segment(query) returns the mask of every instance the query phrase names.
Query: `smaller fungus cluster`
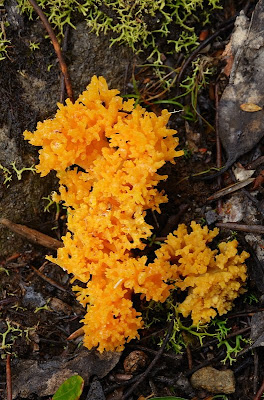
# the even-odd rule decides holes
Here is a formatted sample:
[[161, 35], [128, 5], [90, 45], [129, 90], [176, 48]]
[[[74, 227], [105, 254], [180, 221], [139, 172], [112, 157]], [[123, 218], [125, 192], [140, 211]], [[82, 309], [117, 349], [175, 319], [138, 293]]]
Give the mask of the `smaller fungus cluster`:
[[238, 242], [235, 240], [228, 242], [222, 242], [218, 244], [218, 250], [211, 250], [208, 244], [218, 235], [219, 231], [216, 227], [213, 231], [210, 231], [207, 226], [202, 227], [193, 221], [191, 224], [192, 232], [188, 234], [186, 225], [181, 224], [173, 234], [169, 234], [165, 243], [156, 252], [156, 261], [154, 262], [164, 266], [166, 264], [168, 269], [173, 268], [173, 278], [176, 286], [182, 291], [188, 290], [188, 294], [184, 301], [179, 306], [179, 311], [186, 317], [191, 314], [194, 326], [201, 322], [206, 323], [218, 314], [222, 315], [231, 309], [233, 301], [240, 294], [244, 292], [243, 285], [247, 278], [245, 260], [249, 257], [248, 253], [244, 251], [239, 255], [237, 251]]
[[134, 100], [123, 101], [116, 90], [109, 90], [104, 78], [93, 77], [87, 89], [73, 105], [68, 99], [65, 106], [60, 105], [54, 119], [39, 122], [34, 133], [26, 131], [23, 136], [33, 145], [40, 146], [38, 171], [44, 176], [53, 169], [57, 171], [60, 185], [59, 194], [54, 195], [55, 201], [62, 200], [68, 208], [68, 233], [63, 237], [64, 247], [58, 250], [57, 258], [48, 257], [83, 283], [85, 287], [75, 286], [78, 300], [88, 309], [83, 321], [85, 334], [84, 343], [89, 349], [95, 346], [100, 350], [122, 350], [125, 343], [138, 336], [138, 330], [143, 327], [142, 315], [133, 306], [132, 295], [137, 292], [148, 300], [165, 301], [175, 285], [181, 290], [189, 289], [188, 295], [179, 308], [185, 317], [191, 313], [194, 323], [207, 322], [217, 313], [222, 314], [231, 308], [233, 299], [237, 297], [246, 278], [246, 269], [244, 262], [248, 255], [244, 252], [237, 256], [237, 241], [219, 244], [220, 254], [206, 246], [217, 234], [217, 229], [209, 231], [207, 227], [203, 228], [192, 222], [193, 233], [188, 234], [186, 226], [181, 225], [156, 252], [156, 259], [149, 264], [146, 256], [134, 257], [131, 252], [134, 248], [142, 250], [146, 247], [142, 240], [151, 237], [153, 227], [145, 222], [146, 209], [160, 211], [159, 206], [168, 199], [156, 189], [157, 184], [168, 177], [156, 173], [167, 161], [174, 163], [174, 159], [183, 153], [175, 150], [178, 144], [175, 131], [166, 127], [170, 113], [164, 109], [159, 117], [137, 105], [134, 109]]

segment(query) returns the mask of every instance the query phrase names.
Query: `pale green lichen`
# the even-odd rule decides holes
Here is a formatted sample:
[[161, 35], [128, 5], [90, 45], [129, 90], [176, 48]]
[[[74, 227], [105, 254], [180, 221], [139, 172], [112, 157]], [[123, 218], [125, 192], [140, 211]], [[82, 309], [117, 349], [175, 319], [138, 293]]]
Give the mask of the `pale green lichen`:
[[[132, 0], [108, 0], [100, 1], [90, 0], [90, 4], [91, 8], [86, 18], [88, 25], [96, 34], [110, 32], [112, 33], [111, 43], [126, 43], [135, 51], [139, 51], [146, 48], [150, 49], [150, 54], [149, 58], [153, 57], [156, 62], [161, 62], [161, 52], [158, 41], [161, 36], [166, 44], [174, 43], [174, 51], [179, 52], [183, 49], [189, 51], [193, 49], [197, 44], [198, 39], [193, 26], [190, 26], [190, 21], [199, 22], [201, 26], [208, 22], [211, 13], [213, 9], [220, 8], [220, 0], [209, 0], [206, 2], [204, 0]], [[175, 39], [171, 37], [172, 28], [177, 31]], [[207, 4], [207, 9], [203, 7]]]
[[7, 50], [10, 43], [11, 42], [7, 39], [5, 30], [9, 25], [7, 21], [5, 21], [4, 3], [4, 0], [0, 0], [0, 15], [2, 14], [1, 18], [0, 19], [0, 61], [5, 59], [7, 55]]
[[[4, 185], [8, 188], [10, 185], [11, 180], [12, 182], [13, 176], [12, 170], [11, 170], [4, 166], [0, 163], [0, 177], [2, 174], [3, 178], [3, 185]], [[17, 177], [18, 181], [22, 179], [22, 173], [26, 171], [30, 171], [34, 174], [36, 171], [35, 166], [33, 165], [29, 167], [24, 167], [20, 169], [19, 170], [16, 166], [16, 162], [15, 161], [10, 164]]]
[[[197, 45], [197, 36], [193, 24], [198, 22], [201, 27], [208, 22], [213, 9], [220, 8], [221, 0], [99, 0], [37, 0], [37, 2], [46, 15], [49, 21], [59, 36], [63, 35], [64, 25], [67, 23], [74, 28], [73, 19], [74, 14], [81, 14], [86, 20], [89, 28], [98, 35], [101, 32], [105, 34], [109, 33], [111, 37], [111, 46], [115, 43], [126, 44], [136, 52], [148, 49], [149, 57], [153, 59], [156, 63], [162, 63], [162, 52], [160, 42], [160, 38], [168, 47], [167, 52], [178, 52], [182, 51], [189, 52]], [[32, 20], [33, 17], [33, 9], [27, 0], [17, 0], [18, 6], [22, 13], [27, 13]]]
[[[65, 0], [37, 0], [37, 3], [47, 17], [49, 21], [52, 26], [56, 31], [59, 36], [63, 36], [64, 25], [68, 24], [74, 28], [75, 28], [72, 22], [73, 13], [81, 13], [84, 17], [89, 9], [90, 1]], [[18, 7], [21, 13], [26, 13], [30, 19], [37, 18], [33, 8], [27, 0], [17, 0]]]

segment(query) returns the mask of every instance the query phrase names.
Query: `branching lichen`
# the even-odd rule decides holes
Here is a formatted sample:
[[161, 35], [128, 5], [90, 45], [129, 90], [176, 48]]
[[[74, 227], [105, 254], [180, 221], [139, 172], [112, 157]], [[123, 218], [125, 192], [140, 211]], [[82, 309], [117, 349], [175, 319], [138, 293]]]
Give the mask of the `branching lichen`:
[[[75, 28], [72, 21], [72, 13], [76, 12], [80, 13], [85, 16], [88, 11], [90, 3], [89, 0], [85, 1], [69, 0], [37, 0], [37, 3], [43, 11], [47, 17], [52, 26], [56, 31], [59, 36], [63, 36], [64, 25], [68, 24], [74, 28]], [[28, 15], [30, 19], [36, 18], [35, 17], [33, 8], [27, 0], [17, 0], [18, 7], [21, 13], [24, 13]]]
[[[197, 43], [198, 38], [195, 32], [193, 24], [198, 22], [201, 26], [209, 21], [210, 15], [213, 9], [219, 8], [219, 0], [209, 0], [207, 3], [208, 7], [205, 9], [203, 0], [181, 0], [177, 1], [169, 0], [155, 0], [115, 1], [109, 0], [99, 1], [91, 0], [90, 3], [91, 8], [86, 18], [88, 25], [96, 34], [112, 32], [111, 44], [118, 42], [127, 44], [135, 51], [140, 51], [143, 49], [149, 49], [149, 58], [153, 58], [155, 62], [161, 63], [161, 51], [159, 42], [162, 38], [162, 45], [174, 44], [167, 50], [179, 52], [183, 49], [190, 51]], [[200, 11], [199, 17], [195, 14]]]
[[[136, 52], [148, 49], [149, 57], [153, 59], [156, 63], [161, 63], [162, 53], [161, 47], [168, 46], [167, 52], [191, 51], [197, 44], [198, 39], [195, 31], [194, 24], [199, 23], [200, 26], [204, 26], [209, 20], [212, 10], [219, 8], [220, 0], [177, 0], [84, 0], [80, 1], [74, 0], [37, 0], [38, 5], [42, 8], [52, 26], [56, 31], [58, 36], [63, 36], [64, 25], [68, 24], [74, 28], [73, 15], [81, 14], [86, 20], [89, 28], [98, 35], [100, 33], [110, 33], [112, 46], [114, 43], [125, 44], [129, 46]], [[33, 20], [33, 9], [27, 0], [17, 0], [18, 6], [22, 13], [28, 14], [29, 18]]]

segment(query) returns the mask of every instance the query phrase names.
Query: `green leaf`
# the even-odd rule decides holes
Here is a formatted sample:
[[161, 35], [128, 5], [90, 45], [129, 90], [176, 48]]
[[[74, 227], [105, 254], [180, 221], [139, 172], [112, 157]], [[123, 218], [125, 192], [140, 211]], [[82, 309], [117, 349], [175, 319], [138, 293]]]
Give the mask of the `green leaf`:
[[82, 393], [84, 384], [84, 381], [82, 377], [78, 375], [74, 375], [66, 380], [58, 389], [54, 395], [52, 399], [53, 400], [78, 400], [80, 397]]

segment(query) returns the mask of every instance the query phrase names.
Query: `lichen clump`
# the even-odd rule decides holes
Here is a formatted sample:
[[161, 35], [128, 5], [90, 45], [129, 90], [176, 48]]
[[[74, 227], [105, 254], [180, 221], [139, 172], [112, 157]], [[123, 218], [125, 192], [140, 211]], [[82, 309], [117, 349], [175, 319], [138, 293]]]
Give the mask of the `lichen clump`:
[[[168, 161], [172, 162], [183, 152], [174, 150], [178, 144], [175, 131], [166, 127], [170, 114], [164, 109], [159, 117], [137, 105], [134, 109], [134, 100], [123, 101], [116, 90], [109, 90], [103, 77], [93, 77], [90, 85], [73, 105], [68, 99], [65, 106], [59, 104], [59, 109], [54, 119], [39, 122], [34, 133], [26, 131], [23, 135], [32, 145], [40, 146], [38, 171], [43, 177], [53, 169], [57, 171], [60, 185], [59, 193], [54, 196], [55, 201], [62, 200], [68, 208], [68, 233], [63, 237], [64, 247], [59, 249], [56, 259], [48, 257], [84, 284], [75, 287], [78, 300], [88, 309], [83, 321], [85, 334], [84, 343], [89, 349], [95, 346], [100, 350], [122, 350], [125, 343], [138, 336], [138, 330], [143, 327], [142, 315], [133, 307], [132, 294], [140, 294], [148, 300], [165, 301], [175, 284], [182, 290], [189, 288], [189, 293], [180, 310], [186, 317], [191, 311], [195, 323], [199, 320], [208, 321], [217, 309], [221, 315], [231, 307], [232, 300], [241, 292], [241, 285], [245, 280], [245, 266], [243, 262], [248, 255], [244, 252], [238, 257], [235, 242], [219, 245], [220, 255], [208, 248], [207, 244], [217, 234], [217, 230], [211, 232], [192, 223], [193, 234], [188, 235], [186, 227], [181, 226], [156, 253], [155, 261], [149, 264], [146, 256], [136, 256], [131, 253], [133, 249], [143, 250], [146, 246], [143, 241], [151, 236], [153, 227], [145, 222], [146, 209], [160, 211], [159, 205], [167, 201], [167, 197], [156, 189], [157, 184], [167, 177], [156, 172]], [[199, 284], [205, 287], [204, 292]]]
[[[199, 29], [207, 24], [213, 11], [222, 8], [220, 0], [147, 0], [84, 0], [80, 1], [74, 0], [37, 0], [38, 4], [42, 9], [58, 36], [63, 36], [64, 27], [68, 23], [73, 29], [76, 18], [86, 20], [89, 29], [99, 35], [99, 33], [110, 34], [112, 44], [116, 43], [128, 45], [136, 52], [148, 49], [149, 55], [155, 62], [162, 63], [162, 54], [165, 44], [167, 52], [171, 53], [184, 51], [188, 53], [199, 44], [198, 39], [194, 26], [198, 25]], [[16, 0], [21, 13], [26, 13], [32, 20], [34, 13], [33, 8], [27, 0]]]

